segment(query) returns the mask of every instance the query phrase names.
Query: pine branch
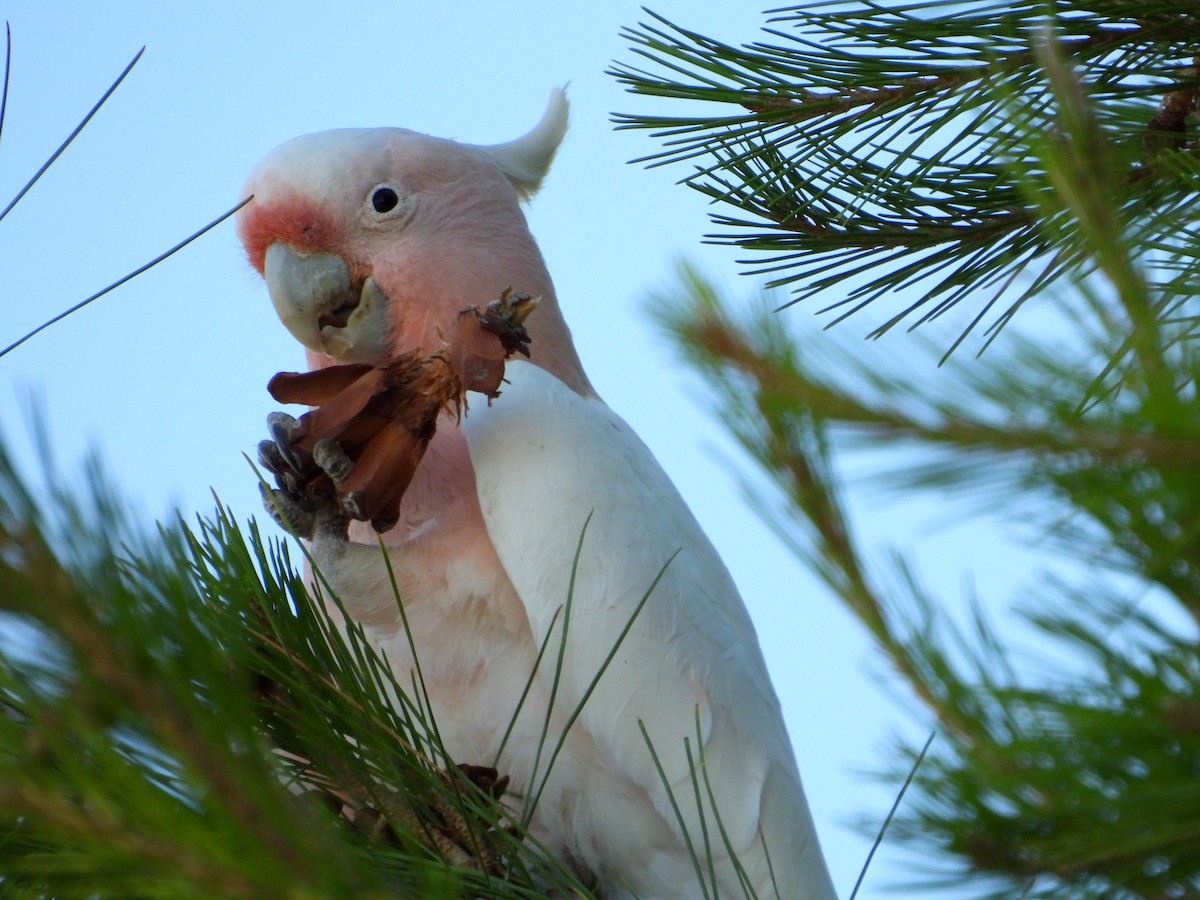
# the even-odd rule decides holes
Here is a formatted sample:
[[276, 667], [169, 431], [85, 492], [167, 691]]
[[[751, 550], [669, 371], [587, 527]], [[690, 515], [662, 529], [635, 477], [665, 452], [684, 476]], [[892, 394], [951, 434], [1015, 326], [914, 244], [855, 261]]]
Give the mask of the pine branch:
[[[653, 308], [714, 396], [713, 414], [728, 425], [775, 487], [751, 497], [778, 533], [862, 621], [908, 689], [934, 714], [945, 737], [924, 764], [894, 831], [899, 839], [935, 853], [941, 886], [975, 887], [993, 897], [1188, 897], [1200, 890], [1200, 833], [1195, 774], [1200, 771], [1200, 674], [1194, 630], [1180, 625], [1180, 612], [1196, 617], [1200, 595], [1200, 503], [1193, 471], [1200, 446], [1200, 415], [1190, 388], [1175, 392], [1173, 417], [1159, 416], [1160, 402], [1148, 380], [1131, 377], [1084, 408], [1073, 398], [1092, 389], [1096, 372], [1124, 340], [1119, 317], [1108, 323], [1080, 319], [1079, 360], [1059, 343], [1044, 349], [1031, 341], [989, 358], [989, 365], [943, 369], [941, 380], [920, 379], [882, 368], [851, 349], [833, 351], [824, 339], [797, 340], [763, 302], [751, 315], [733, 315], [711, 286], [691, 273], [673, 300], [660, 297]], [[870, 565], [843, 506], [834, 450], [875, 452], [902, 445], [927, 455], [907, 476], [894, 470], [885, 488], [947, 489], [991, 485], [993, 502], [1030, 527], [1040, 520], [1061, 551], [1073, 555], [1090, 574], [1082, 585], [1046, 584], [1027, 603], [1026, 620], [1052, 642], [1055, 652], [1018, 667], [1011, 660], [1030, 655], [999, 636], [977, 608], [968, 629], [954, 623], [900, 552], [888, 551], [886, 566]], [[1189, 346], [1177, 346], [1162, 355], [1176, 385], [1197, 366]], [[892, 757], [910, 761], [918, 751], [906, 746]], [[890, 771], [897, 784], [907, 773], [899, 762]]]
[[[625, 33], [648, 68], [618, 62], [612, 73], [635, 94], [733, 107], [732, 114], [664, 117], [643, 113], [617, 115], [618, 128], [652, 128], [665, 150], [646, 159], [656, 164], [690, 162], [695, 167], [684, 183], [736, 210], [712, 215], [721, 230], [709, 239], [753, 251], [752, 272], [772, 275], [772, 284], [792, 287], [795, 300], [836, 293], [821, 309], [840, 319], [880, 300], [887, 309], [876, 335], [902, 323], [924, 323], [973, 298], [964, 333], [988, 321], [1000, 328], [1027, 298], [1053, 281], [1091, 271], [1093, 260], [1080, 254], [1070, 229], [1042, 214], [1035, 196], [1052, 188], [1033, 141], [1060, 129], [1063, 79], [1046, 70], [1051, 58], [1076, 74], [1095, 117], [1095, 135], [1110, 156], [1120, 227], [1137, 229], [1144, 245], [1193, 256], [1191, 238], [1166, 229], [1162, 209], [1189, 203], [1196, 190], [1195, 145], [1187, 123], [1198, 82], [1191, 60], [1200, 50], [1200, 34], [1191, 7], [1178, 1], [1134, 8], [1120, 0], [1082, 7], [1063, 1], [1051, 4], [999, 3], [969, 7], [938, 1], [899, 8], [833, 2], [779, 11], [766, 40], [735, 48], [663, 20]], [[897, 307], [890, 293], [915, 286], [918, 297]], [[1050, 28], [1056, 29], [1054, 57], [1038, 49]]]
[[[135, 528], [95, 463], [84, 468], [94, 494], [83, 502], [60, 490], [27, 488], [0, 446], [0, 593], [10, 634], [17, 621], [36, 623], [37, 635], [0, 651], [0, 818], [8, 824], [0, 855], [6, 890], [29, 896], [94, 897], [329, 897], [410, 896], [543, 897], [548, 888], [588, 895], [573, 874], [522, 833], [497, 801], [504, 785], [493, 770], [449, 766], [429, 724], [355, 626], [336, 624], [311, 598], [283, 548], [239, 531], [226, 511], [193, 530], [176, 525], [149, 539]], [[47, 484], [79, 483], [48, 473]]]

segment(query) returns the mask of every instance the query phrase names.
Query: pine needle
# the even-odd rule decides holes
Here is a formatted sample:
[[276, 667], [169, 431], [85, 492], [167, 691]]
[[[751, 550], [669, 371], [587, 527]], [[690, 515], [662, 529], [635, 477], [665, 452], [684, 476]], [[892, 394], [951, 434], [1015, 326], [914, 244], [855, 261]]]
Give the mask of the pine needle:
[[12, 343], [0, 350], [0, 357], [5, 356], [38, 334], [165, 260], [229, 218], [254, 198], [252, 196], [245, 199], [181, 241], [143, 265], [41, 324]]
[[[54, 163], [74, 140], [125, 79], [144, 53], [146, 47], [142, 47], [112, 84], [67, 137], [10, 202], [0, 213], [0, 221], [8, 214]], [[5, 98], [7, 97], [8, 73], [8, 58], [6, 55]]]

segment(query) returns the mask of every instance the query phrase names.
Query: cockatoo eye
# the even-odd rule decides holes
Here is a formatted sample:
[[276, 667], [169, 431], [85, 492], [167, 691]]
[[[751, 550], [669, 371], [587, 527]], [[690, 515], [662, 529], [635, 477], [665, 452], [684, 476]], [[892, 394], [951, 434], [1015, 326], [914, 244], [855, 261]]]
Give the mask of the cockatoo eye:
[[392, 211], [399, 203], [399, 196], [394, 189], [387, 187], [380, 187], [375, 190], [371, 199], [372, 205], [376, 212], [381, 213], [386, 213]]
[[409, 194], [399, 185], [392, 183], [377, 184], [368, 191], [363, 204], [363, 216], [367, 225], [386, 225], [406, 215], [409, 210]]

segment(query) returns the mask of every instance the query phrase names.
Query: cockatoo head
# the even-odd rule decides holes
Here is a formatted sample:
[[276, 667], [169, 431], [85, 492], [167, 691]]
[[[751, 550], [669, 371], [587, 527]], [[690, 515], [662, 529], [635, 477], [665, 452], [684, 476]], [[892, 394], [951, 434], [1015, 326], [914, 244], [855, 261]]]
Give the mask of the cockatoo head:
[[566, 130], [568, 104], [561, 90], [553, 92], [541, 122], [525, 136], [503, 145], [473, 146], [396, 128], [334, 130], [295, 138], [274, 150], [253, 170], [244, 190], [255, 197], [239, 214], [238, 231], [252, 265], [263, 275], [283, 325], [309, 350], [313, 366], [352, 362], [374, 363], [405, 351], [435, 352], [460, 310], [494, 301], [506, 287], [543, 299], [529, 323], [535, 361], [580, 391], [590, 391], [557, 306], [548, 273], [519, 206], [538, 189]]

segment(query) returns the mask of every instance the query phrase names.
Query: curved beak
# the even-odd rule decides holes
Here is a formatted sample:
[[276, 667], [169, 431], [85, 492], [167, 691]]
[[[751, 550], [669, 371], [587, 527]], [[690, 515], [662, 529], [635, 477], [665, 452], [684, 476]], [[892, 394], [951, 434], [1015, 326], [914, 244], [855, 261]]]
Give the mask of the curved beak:
[[325, 253], [303, 253], [283, 243], [275, 242], [266, 249], [263, 271], [271, 298], [279, 318], [292, 335], [306, 347], [344, 362], [377, 362], [388, 354], [388, 299], [370, 276], [357, 288], [352, 284], [348, 264], [341, 256]]

